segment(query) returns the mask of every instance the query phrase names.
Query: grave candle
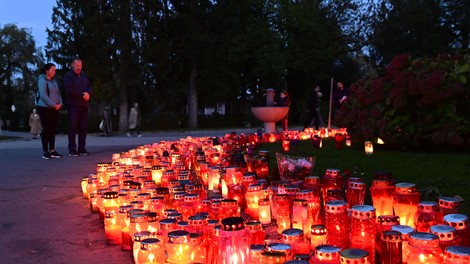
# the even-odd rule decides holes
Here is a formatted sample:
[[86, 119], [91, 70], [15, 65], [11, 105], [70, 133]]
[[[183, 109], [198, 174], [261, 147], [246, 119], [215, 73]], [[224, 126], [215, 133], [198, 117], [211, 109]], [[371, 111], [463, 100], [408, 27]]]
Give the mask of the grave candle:
[[407, 183], [403, 182], [395, 184], [395, 190], [392, 196], [393, 200], [393, 204], [395, 215], [398, 215], [400, 218], [400, 224], [415, 227], [415, 218], [420, 198], [420, 194], [416, 190], [416, 185], [412, 183]]

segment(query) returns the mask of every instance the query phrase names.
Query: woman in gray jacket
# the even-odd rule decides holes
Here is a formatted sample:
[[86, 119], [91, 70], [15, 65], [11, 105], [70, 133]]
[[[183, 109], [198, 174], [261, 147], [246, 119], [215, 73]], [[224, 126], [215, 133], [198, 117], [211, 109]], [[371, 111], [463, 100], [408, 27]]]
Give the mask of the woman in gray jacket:
[[48, 63], [43, 66], [42, 73], [38, 78], [38, 92], [39, 98], [37, 104], [38, 111], [43, 129], [41, 135], [43, 154], [43, 159], [60, 158], [63, 156], [55, 150], [55, 136], [59, 118], [59, 110], [63, 104], [59, 87], [54, 77], [56, 73], [56, 67], [53, 63]]

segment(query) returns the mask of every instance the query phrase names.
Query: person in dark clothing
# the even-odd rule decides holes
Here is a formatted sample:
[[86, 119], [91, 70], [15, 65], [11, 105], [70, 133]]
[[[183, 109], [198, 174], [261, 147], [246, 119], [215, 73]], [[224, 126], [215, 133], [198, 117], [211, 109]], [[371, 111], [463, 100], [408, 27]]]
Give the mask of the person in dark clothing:
[[336, 87], [337, 88], [333, 90], [333, 116], [333, 120], [335, 120], [336, 112], [340, 109], [341, 105], [345, 103], [347, 100], [349, 96], [349, 89], [344, 87], [343, 83], [342, 82], [338, 82]]
[[[290, 107], [290, 97], [287, 91], [288, 90], [282, 90], [280, 94], [279, 106], [286, 106]], [[281, 126], [282, 124], [283, 131], [288, 131], [288, 118], [289, 112], [280, 120]]]
[[314, 130], [318, 130], [320, 126], [321, 122], [320, 111], [320, 103], [322, 95], [320, 91], [320, 87], [317, 85], [310, 93], [309, 97], [308, 106], [306, 110], [307, 112], [307, 118], [305, 121], [303, 130], [311, 126], [313, 122]]
[[102, 128], [104, 137], [105, 136], [108, 137], [112, 135], [112, 121], [111, 116], [110, 109], [107, 105], [104, 109], [102, 122], [103, 126]]
[[[69, 128], [68, 131], [68, 147], [70, 156], [82, 156], [89, 155], [89, 153], [86, 149], [86, 137], [88, 122], [88, 106], [92, 90], [91, 84], [82, 69], [82, 60], [79, 58], [75, 58], [72, 62], [71, 67], [73, 68], [63, 77], [64, 84], [66, 105], [67, 107]], [[78, 132], [78, 151], [77, 153], [76, 135]]]
[[39, 97], [37, 101], [37, 106], [42, 128], [41, 138], [43, 151], [43, 159], [59, 158], [63, 157], [55, 149], [55, 136], [59, 118], [59, 111], [63, 104], [61, 95], [57, 81], [54, 78], [56, 73], [56, 69], [55, 65], [51, 63], [47, 63], [43, 68], [43, 72], [38, 78], [38, 93]]

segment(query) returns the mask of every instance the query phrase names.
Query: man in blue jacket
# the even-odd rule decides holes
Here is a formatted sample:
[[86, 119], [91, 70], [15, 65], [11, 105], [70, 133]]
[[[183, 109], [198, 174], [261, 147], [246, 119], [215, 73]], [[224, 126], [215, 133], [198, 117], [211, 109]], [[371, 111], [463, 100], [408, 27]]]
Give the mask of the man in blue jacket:
[[[67, 106], [69, 128], [68, 131], [68, 148], [70, 156], [85, 156], [90, 154], [86, 149], [86, 137], [88, 121], [88, 106], [92, 89], [90, 82], [82, 70], [82, 60], [79, 58], [75, 58], [71, 64], [72, 69], [63, 77], [64, 85], [66, 106]], [[78, 150], [77, 152], [76, 135], [78, 132]]]

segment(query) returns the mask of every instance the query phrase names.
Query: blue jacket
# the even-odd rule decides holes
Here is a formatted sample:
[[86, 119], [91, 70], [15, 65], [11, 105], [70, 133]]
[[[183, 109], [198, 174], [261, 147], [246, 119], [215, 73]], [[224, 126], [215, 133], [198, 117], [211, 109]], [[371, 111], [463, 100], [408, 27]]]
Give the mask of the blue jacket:
[[38, 76], [38, 87], [39, 99], [37, 105], [38, 106], [52, 108], [57, 104], [63, 105], [63, 103], [60, 91], [58, 84], [55, 79], [50, 80], [46, 79], [46, 75], [42, 74]]
[[88, 92], [91, 97], [92, 88], [90, 83], [83, 70], [80, 74], [76, 74], [72, 69], [63, 77], [65, 96], [65, 101], [68, 107], [69, 106], [88, 107], [88, 101], [83, 100], [83, 93]]

